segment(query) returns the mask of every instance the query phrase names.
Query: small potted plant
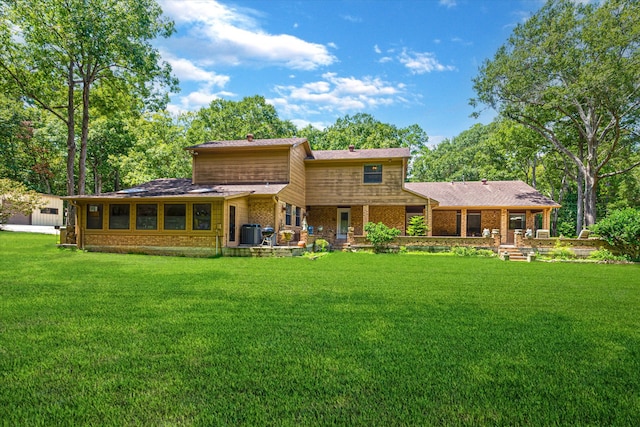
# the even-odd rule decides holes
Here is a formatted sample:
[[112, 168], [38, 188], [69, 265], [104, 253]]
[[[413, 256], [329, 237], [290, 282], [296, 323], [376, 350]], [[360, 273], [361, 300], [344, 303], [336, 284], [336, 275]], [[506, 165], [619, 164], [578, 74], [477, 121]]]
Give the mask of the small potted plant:
[[292, 230], [284, 229], [286, 230], [281, 230], [279, 233], [282, 241], [286, 242], [287, 246], [289, 246], [289, 242], [292, 240], [293, 234], [294, 234]]

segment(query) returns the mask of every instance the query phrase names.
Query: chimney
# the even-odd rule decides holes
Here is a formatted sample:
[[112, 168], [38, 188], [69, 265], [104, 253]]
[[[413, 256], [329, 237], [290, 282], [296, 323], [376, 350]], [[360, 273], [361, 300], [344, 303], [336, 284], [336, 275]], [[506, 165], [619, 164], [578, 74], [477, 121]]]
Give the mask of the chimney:
[[481, 180], [481, 181], [483, 185], [487, 185], [487, 179], [485, 178]]
[[252, 134], [247, 134], [246, 139], [247, 137], [247, 141], [252, 142], [254, 138], [254, 135]]
[[349, 150], [350, 152], [354, 152], [355, 150], [355, 146], [353, 145], [349, 145]]

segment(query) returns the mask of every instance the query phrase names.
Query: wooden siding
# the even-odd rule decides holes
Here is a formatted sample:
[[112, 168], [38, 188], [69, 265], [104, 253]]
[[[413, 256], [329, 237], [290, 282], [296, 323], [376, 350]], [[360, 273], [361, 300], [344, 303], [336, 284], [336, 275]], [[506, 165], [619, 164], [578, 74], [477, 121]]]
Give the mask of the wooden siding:
[[290, 184], [279, 193], [280, 200], [295, 206], [300, 207], [304, 210], [306, 202], [305, 191], [306, 193], [306, 179], [305, 164], [304, 160], [307, 155], [306, 151], [303, 145], [300, 145], [292, 148], [290, 152], [290, 175], [287, 180]]
[[[225, 246], [234, 247], [240, 245], [241, 235], [241, 225], [249, 223], [249, 206], [248, 197], [242, 197], [230, 200], [225, 203], [224, 216], [224, 222], [223, 231]], [[230, 241], [230, 219], [229, 215], [231, 206], [235, 206], [236, 210], [235, 235], [235, 241]]]
[[193, 184], [236, 184], [259, 183], [283, 183], [289, 181], [289, 149], [283, 149], [240, 151], [203, 152], [193, 157]]
[[[425, 205], [427, 200], [403, 189], [404, 169], [402, 160], [386, 161], [371, 160], [367, 161], [338, 163], [334, 162], [315, 162], [311, 161], [306, 163], [306, 205], [316, 206], [339, 205]], [[382, 183], [376, 184], [364, 184], [364, 164], [382, 164]]]

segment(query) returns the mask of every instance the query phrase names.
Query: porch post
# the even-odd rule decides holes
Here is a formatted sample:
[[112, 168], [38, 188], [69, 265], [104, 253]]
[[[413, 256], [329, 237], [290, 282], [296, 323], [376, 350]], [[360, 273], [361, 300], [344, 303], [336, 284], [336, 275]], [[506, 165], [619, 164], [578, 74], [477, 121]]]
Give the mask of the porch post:
[[501, 243], [505, 243], [507, 242], [508, 226], [508, 210], [503, 208], [502, 210], [501, 208], [501, 223], [500, 227]]
[[362, 213], [363, 217], [363, 235], [367, 233], [364, 232], [364, 227], [369, 221], [369, 205], [363, 205], [362, 209], [363, 209]]
[[433, 224], [432, 223], [432, 210], [429, 198], [425, 207], [424, 217], [425, 216], [427, 227], [427, 236], [431, 237], [432, 235]]
[[467, 209], [462, 208], [464, 209], [461, 209], [461, 227], [460, 234], [461, 232], [461, 237], [467, 237]]
[[543, 229], [551, 230], [550, 229], [550, 224], [551, 208], [547, 208], [543, 210]]

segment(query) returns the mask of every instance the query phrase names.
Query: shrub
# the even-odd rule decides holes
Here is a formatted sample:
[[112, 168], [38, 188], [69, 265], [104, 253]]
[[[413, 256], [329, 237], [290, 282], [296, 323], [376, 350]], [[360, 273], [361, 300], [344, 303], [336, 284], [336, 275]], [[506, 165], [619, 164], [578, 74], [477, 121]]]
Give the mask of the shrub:
[[496, 255], [493, 251], [484, 249], [478, 249], [471, 247], [456, 246], [456, 247], [451, 248], [451, 253], [458, 256], [463, 256], [467, 257], [471, 256], [478, 257], [492, 257]]
[[394, 228], [390, 228], [381, 222], [376, 224], [369, 221], [364, 228], [367, 234], [366, 239], [373, 245], [375, 253], [385, 252], [388, 248], [389, 243], [395, 239], [400, 234], [400, 230]]
[[598, 250], [594, 251], [589, 254], [588, 259], [600, 261], [628, 261], [627, 257], [623, 255], [616, 255], [604, 247], [603, 249]]
[[327, 252], [329, 248], [329, 244], [327, 240], [323, 239], [317, 239], [314, 244], [314, 251], [317, 252]]
[[554, 247], [548, 254], [549, 257], [553, 259], [567, 260], [568, 259], [575, 259], [576, 256], [572, 249], [566, 245], [565, 245], [558, 239], [557, 239]]
[[603, 239], [619, 252], [627, 256], [634, 261], [640, 260], [640, 210], [629, 208], [618, 210], [612, 212], [606, 217], [591, 227], [592, 231]]
[[410, 220], [407, 229], [407, 234], [410, 236], [426, 236], [428, 229], [427, 225], [426, 225], [424, 216], [413, 216]]

